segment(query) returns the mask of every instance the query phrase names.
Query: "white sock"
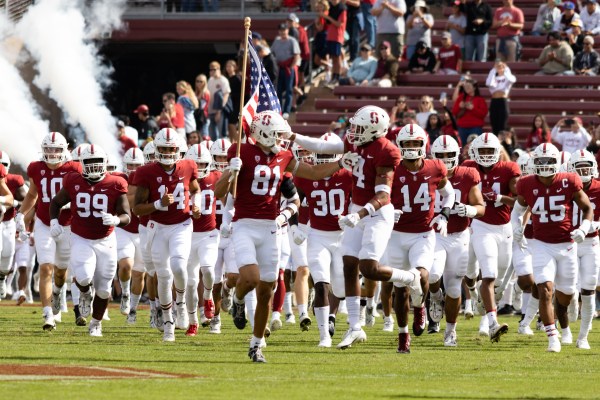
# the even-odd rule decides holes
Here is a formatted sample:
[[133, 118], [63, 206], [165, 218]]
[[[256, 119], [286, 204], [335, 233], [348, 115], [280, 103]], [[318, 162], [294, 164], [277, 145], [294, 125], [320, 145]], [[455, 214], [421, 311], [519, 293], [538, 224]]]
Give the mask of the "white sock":
[[122, 292], [122, 295], [127, 296], [131, 295], [130, 294], [130, 284], [131, 280], [129, 279], [125, 281], [121, 280], [120, 281], [121, 288]]
[[581, 297], [582, 301], [581, 308], [581, 321], [580, 326], [579, 339], [582, 339], [586, 338], [589, 332], [594, 312], [595, 300], [595, 295], [583, 295], [582, 293]]
[[330, 309], [330, 306], [325, 306], [323, 307], [315, 307], [314, 310], [316, 318], [320, 336], [320, 341], [330, 337], [329, 332], [329, 322], [328, 318]]
[[571, 335], [571, 331], [569, 326], [565, 328], [563, 328], [561, 329], [561, 333], [563, 337], [566, 335]]
[[280, 312], [276, 311], [273, 311], [272, 313], [272, 317], [271, 319], [272, 321], [278, 319], [282, 318], [281, 317], [281, 316]]
[[234, 290], [233, 297], [233, 301], [237, 304], [244, 304], [244, 299], [239, 298], [237, 294], [237, 291]]
[[67, 304], [67, 286], [65, 283], [61, 288], [61, 308], [63, 312], [64, 312], [68, 311]]
[[205, 287], [203, 291], [203, 300], [212, 300], [213, 298], [212, 292], [212, 287], [209, 289], [208, 289]]
[[262, 341], [262, 338], [259, 338], [253, 335], [251, 340], [250, 343], [250, 348], [252, 348], [259, 347]]
[[520, 326], [529, 326], [535, 317], [537, 313], [539, 306], [539, 299], [535, 299], [532, 295], [528, 302], [524, 317], [520, 324], [522, 325]]
[[367, 307], [369, 308], [373, 308], [374, 306], [374, 297], [367, 297], [366, 299], [367, 303]]
[[[53, 282], [52, 286], [52, 290], [53, 294], [58, 294], [62, 289], [62, 288], [64, 285], [60, 287], [56, 286], [57, 285]], [[9, 285], [7, 280], [7, 286]]]
[[464, 306], [466, 312], [468, 310], [471, 311], [473, 310], [472, 303], [472, 299], [465, 299], [465, 304]]
[[346, 296], [346, 305], [348, 312], [348, 318], [349, 328], [353, 330], [361, 330], [360, 321], [360, 297], [356, 296]]
[[293, 307], [292, 303], [293, 297], [292, 299], [293, 293], [288, 291], [285, 295], [284, 299], [283, 310], [286, 315], [291, 313], [292, 315], [293, 311], [292, 307]]
[[491, 311], [486, 314], [486, 315], [488, 319], [488, 323], [490, 327], [497, 325], [498, 323], [496, 315], [496, 311]]
[[305, 314], [307, 314], [307, 305], [305, 304], [298, 304], [297, 309], [298, 307], [298, 314], [301, 316]]
[[246, 311], [246, 316], [251, 325], [252, 329], [254, 328], [254, 315], [256, 307], [257, 299], [256, 294], [256, 290], [254, 289], [248, 293], [245, 297]]
[[160, 302], [158, 297], [156, 297], [154, 301], [155, 305], [155, 308], [158, 309], [160, 308]]
[[198, 296], [196, 287], [193, 285], [187, 287], [187, 289], [185, 292], [185, 299], [186, 309], [189, 315], [190, 324], [197, 325], [198, 321], [197, 316]]
[[43, 315], [52, 314], [53, 314], [52, 307], [48, 306], [44, 307], [43, 308]]
[[175, 290], [176, 294], [176, 304], [181, 304], [179, 303], [185, 302], [185, 295], [186, 291], [185, 288], [181, 290], [180, 290], [176, 288]]
[[78, 306], [79, 302], [80, 295], [80, 291], [76, 284], [72, 282], [71, 287], [71, 294], [73, 305]]
[[398, 333], [409, 333], [408, 329], [408, 325], [403, 327], [398, 327]]
[[524, 314], [526, 309], [527, 309], [528, 305], [529, 302], [532, 297], [531, 293], [522, 292], [522, 298], [521, 313]]
[[456, 323], [446, 323], [446, 330], [445, 328], [446, 333], [453, 332], [455, 332], [456, 328]]
[[156, 309], [156, 305], [154, 300], [151, 300], [149, 301], [150, 305], [150, 309], [151, 311], [155, 311]]
[[171, 275], [163, 277], [158, 276], [158, 305], [163, 311], [163, 321], [172, 323], [173, 319], [171, 311], [173, 299], [172, 294], [173, 279]]
[[133, 293], [132, 292], [131, 297], [130, 309], [134, 311], [137, 310], [138, 305], [141, 297], [141, 295], [138, 295]]

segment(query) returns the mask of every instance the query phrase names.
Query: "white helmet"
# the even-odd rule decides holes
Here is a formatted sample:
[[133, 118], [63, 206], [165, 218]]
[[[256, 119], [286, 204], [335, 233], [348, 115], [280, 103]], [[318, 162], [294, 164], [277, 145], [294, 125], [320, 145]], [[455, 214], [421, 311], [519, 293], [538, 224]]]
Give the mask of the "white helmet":
[[431, 153], [434, 159], [438, 159], [442, 161], [446, 166], [448, 170], [452, 170], [458, 166], [459, 160], [460, 148], [456, 140], [452, 136], [446, 135], [442, 135], [437, 138], [433, 143], [431, 147]]
[[390, 122], [390, 118], [386, 111], [379, 107], [375, 106], [365, 106], [356, 111], [355, 115], [349, 119], [350, 127], [347, 132], [347, 138], [349, 143], [359, 146], [372, 141], [378, 138], [383, 137], [387, 134]]
[[[497, 163], [500, 157], [501, 145], [496, 135], [487, 131], [478, 136], [471, 144], [472, 155], [477, 164], [486, 167], [490, 167]], [[480, 154], [480, 149], [492, 149], [494, 150], [492, 154]]]
[[315, 158], [314, 153], [302, 148], [300, 145], [294, 142], [291, 149], [293, 154], [296, 159], [297, 160], [305, 163], [312, 164], [314, 163]]
[[113, 157], [109, 156], [108, 155], [107, 162], [107, 170], [108, 172], [112, 172], [117, 171], [118, 167], [117, 163], [115, 162]]
[[[400, 148], [402, 159], [413, 160], [426, 157], [426, 148], [428, 140], [428, 134], [417, 124], [412, 124], [412, 123], [404, 126], [399, 132], [396, 138], [396, 144]], [[404, 141], [421, 141], [421, 146], [414, 148], [415, 147], [408, 148], [403, 145]]]
[[146, 163], [155, 161], [156, 154], [156, 146], [154, 142], [155, 141], [151, 141], [146, 144], [143, 149], [143, 153], [144, 157]]
[[[174, 165], [180, 158], [180, 134], [173, 129], [169, 128], [162, 128], [157, 134], [154, 141], [155, 147], [155, 160], [160, 163], [166, 165]], [[166, 152], [167, 150], [171, 150], [170, 152]]]
[[[140, 149], [133, 147], [126, 151], [123, 157], [123, 171], [127, 174], [129, 174], [139, 167], [145, 163], [144, 155]], [[131, 169], [130, 166], [135, 166]]]
[[559, 172], [560, 162], [560, 153], [554, 145], [549, 143], [544, 143], [538, 146], [537, 146], [532, 155], [533, 165], [533, 173], [542, 177], [548, 177], [553, 176]]
[[224, 138], [219, 139], [212, 144], [210, 148], [210, 152], [213, 158], [214, 165], [217, 170], [221, 171], [225, 170], [228, 166], [227, 160], [223, 161], [217, 161], [215, 157], [227, 157], [228, 153], [231, 143], [228, 139]]
[[57, 164], [66, 161], [67, 157], [66, 155], [67, 151], [67, 142], [64, 136], [58, 132], [51, 132], [45, 136], [42, 142], [42, 160], [49, 164]]
[[212, 157], [208, 148], [201, 143], [200, 144], [196, 144], [190, 147], [186, 153], [185, 159], [193, 160], [196, 164], [198, 169], [198, 178], [202, 178], [206, 177], [209, 173], [211, 169], [212, 165]]
[[85, 148], [89, 146], [89, 144], [85, 143], [78, 145], [71, 153], [71, 157], [73, 161], [80, 162], [80, 157], [82, 152]]
[[7, 153], [4, 151], [0, 151], [0, 164], [4, 165], [7, 171], [9, 170], [11, 163], [8, 153]]
[[[281, 140], [280, 137], [283, 132], [291, 134], [291, 129], [287, 121], [279, 114], [273, 111], [264, 111], [255, 115], [252, 122], [250, 132], [250, 136], [260, 144], [264, 146], [272, 149], [280, 144]], [[278, 148], [274, 148], [275, 152], [277, 152]]]
[[571, 157], [571, 153], [563, 151], [560, 151], [559, 164], [560, 164], [559, 171], [560, 172], [568, 172], [568, 163]]
[[[341, 154], [315, 154], [315, 163], [318, 164], [333, 162], [338, 161], [342, 156]], [[332, 143], [341, 143], [342, 139], [336, 134], [331, 132], [329, 132], [322, 135], [319, 139]]]
[[178, 134], [178, 141], [179, 147], [180, 159], [182, 159], [184, 158], [186, 153], [187, 153], [188, 147], [187, 142], [184, 136]]
[[528, 153], [522, 153], [516, 161], [520, 168], [521, 172], [523, 176], [531, 174], [532, 172], [530, 169], [530, 165], [531, 155]]
[[102, 148], [93, 144], [91, 144], [81, 152], [80, 159], [82, 166], [82, 174], [85, 179], [92, 181], [99, 181], [103, 179], [107, 172], [107, 164], [108, 156]]
[[594, 178], [598, 178], [598, 171], [597, 162], [593, 154], [586, 150], [578, 150], [572, 154], [568, 163], [568, 172], [577, 173], [580, 177], [582, 181], [586, 183], [591, 181]]

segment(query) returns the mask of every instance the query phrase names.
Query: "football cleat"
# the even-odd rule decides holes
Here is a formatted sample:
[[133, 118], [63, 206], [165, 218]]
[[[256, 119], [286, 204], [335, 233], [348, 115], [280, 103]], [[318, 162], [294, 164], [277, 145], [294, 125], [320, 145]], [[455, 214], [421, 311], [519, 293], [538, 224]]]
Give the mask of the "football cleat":
[[572, 334], [570, 330], [568, 330], [565, 334], [564, 330], [562, 336], [561, 340], [561, 344], [572, 344], [573, 342], [573, 338]]
[[[164, 324], [163, 311], [160, 307], [156, 309], [156, 327], [159, 331], [163, 332], [164, 330]], [[167, 312], [170, 312], [170, 310], [167, 310]]]
[[232, 305], [233, 315], [233, 320], [234, 324], [238, 329], [243, 330], [245, 327], [247, 323], [245, 312], [245, 303], [243, 303], [239, 304], [234, 301]]
[[553, 335], [548, 338], [549, 340], [548, 347], [546, 351], [549, 352], [553, 352], [557, 353], [561, 351], [561, 344], [559, 339], [557, 335]]
[[264, 356], [260, 347], [256, 346], [250, 349], [249, 350], [248, 355], [252, 362], [261, 363], [265, 363], [267, 362]]
[[57, 323], [61, 323], [62, 321], [62, 313], [60, 313], [55, 315], [54, 316], [54, 321]]
[[588, 338], [584, 338], [582, 339], [578, 339], [576, 342], [576, 348], [587, 350], [590, 350], [591, 348], [587, 339]]
[[333, 337], [333, 336], [335, 332], [335, 326], [336, 320], [335, 316], [329, 316], [329, 332], [330, 338]]
[[131, 325], [135, 324], [137, 320], [137, 314], [136, 310], [131, 309], [127, 317], [127, 323]]
[[164, 321], [164, 326], [163, 324], [164, 329], [163, 336], [163, 341], [166, 342], [174, 342], [175, 340], [175, 332], [174, 334], [175, 327], [173, 322], [171, 321]]
[[423, 292], [420, 281], [421, 277], [419, 269], [414, 269], [410, 271], [414, 274], [414, 278], [409, 286], [409, 290], [411, 299], [411, 305], [414, 307], [421, 307], [423, 303]]
[[55, 315], [56, 315], [60, 314], [61, 310], [61, 292], [55, 293], [53, 289], [51, 299], [52, 310], [54, 314]]
[[440, 329], [440, 324], [441, 323], [432, 321], [429, 323], [428, 330], [428, 334], [439, 333]]
[[90, 323], [89, 328], [89, 332], [90, 336], [95, 337], [102, 337], [102, 322], [93, 320]]
[[181, 303], [176, 303], [176, 313], [177, 311], [176, 326], [175, 324], [176, 329], [186, 330], [188, 328], [189, 324], [189, 319], [187, 311], [185, 302], [179, 302]]
[[17, 294], [17, 298], [16, 305], [19, 306], [25, 302], [26, 300], [26, 296], [24, 291], [23, 290], [19, 290]]
[[341, 342], [337, 346], [338, 350], [339, 349], [345, 350], [353, 345], [351, 344], [364, 342], [367, 340], [367, 336], [365, 332], [361, 329], [357, 330], [348, 329]]
[[385, 332], [393, 332], [394, 328], [394, 321], [390, 314], [390, 316], [388, 317], [384, 317], [384, 322], [383, 329], [381, 329]]
[[[82, 317], [86, 318], [90, 316], [91, 312], [92, 298], [91, 288], [86, 292], [81, 292], [80, 294], [79, 307], [79, 313], [80, 311]], [[54, 298], [54, 293], [53, 296]]]
[[209, 320], [213, 318], [214, 316], [215, 307], [214, 303], [212, 299], [207, 299], [209, 300], [204, 300], [204, 316]]
[[2, 299], [6, 297], [7, 292], [6, 277], [3, 275], [1, 275], [0, 278], [0, 299]]
[[399, 333], [399, 344], [397, 349], [397, 353], [406, 354], [410, 353], [410, 347], [411, 341], [410, 334], [408, 333]]
[[220, 334], [221, 332], [221, 322], [219, 317], [218, 315], [213, 318], [212, 318], [210, 322], [209, 333], [214, 334]]
[[108, 309], [109, 308], [107, 308], [104, 313], [102, 320], [109, 321], [111, 320], [109, 316]]
[[321, 339], [317, 347], [322, 348], [330, 348], [332, 345], [332, 341], [331, 337], [326, 337], [328, 338]]
[[157, 314], [155, 309], [151, 309], [153, 310], [150, 310], [150, 315], [149, 324], [150, 328], [157, 329], [157, 323], [156, 318], [157, 318], [156, 314]]
[[372, 307], [366, 307], [365, 322], [365, 326], [369, 327], [373, 327], [375, 325], [375, 321], [374, 308]]
[[543, 330], [545, 329], [543, 321], [542, 322], [541, 317], [538, 317], [538, 319], [536, 323], [536, 330]]
[[274, 332], [282, 328], [282, 322], [280, 318], [274, 318], [271, 320], [270, 327], [271, 331]]
[[414, 314], [414, 318], [412, 326], [413, 333], [418, 337], [424, 332], [426, 323], [425, 308], [423, 307], [413, 307]]
[[457, 336], [455, 331], [449, 331], [451, 332], [446, 332], [444, 336], [444, 346], [447, 347], [457, 347]]
[[268, 325], [265, 329], [263, 339], [265, 338], [269, 338], [271, 334], [271, 331]]
[[56, 325], [55, 323], [54, 316], [50, 311], [49, 313], [45, 313], [43, 316], [44, 322], [43, 326], [43, 330], [48, 331], [50, 331], [56, 329]]
[[286, 317], [285, 322], [287, 324], [295, 324], [296, 322], [295, 317], [293, 313], [289, 313], [285, 315], [287, 316]]
[[185, 335], [188, 336], [192, 336], [192, 337], [197, 335], [198, 327], [198, 325], [196, 324], [190, 324], [188, 327]]
[[128, 295], [121, 295], [120, 311], [122, 315], [128, 316], [130, 312], [130, 296]]
[[233, 300], [232, 293], [232, 289], [226, 290], [223, 287], [221, 294], [222, 295], [221, 308], [223, 311], [227, 312], [231, 309]]
[[75, 318], [75, 322], [77, 326], [85, 326], [87, 325], [87, 321], [86, 318], [82, 317], [79, 310], [79, 306], [77, 305], [75, 305], [73, 311], [74, 309]]
[[501, 324], [496, 324], [493, 326], [489, 327], [489, 336], [491, 341], [494, 342], [499, 342], [501, 336], [506, 333], [508, 332], [508, 326], [505, 322]]
[[299, 316], [300, 322], [300, 327], [302, 331], [308, 331], [310, 328], [312, 321], [308, 314], [303, 314]]
[[527, 325], [523, 325], [519, 324], [518, 330], [517, 333], [523, 335], [529, 336], [533, 336], [534, 334], [530, 327]]
[[464, 313], [465, 319], [469, 320], [473, 318], [474, 316], [474, 314], [472, 306], [467, 307], [469, 308], [465, 308]]
[[360, 309], [359, 321], [361, 327], [366, 326], [366, 306], [361, 306]]
[[438, 301], [436, 300], [432, 297], [430, 297], [430, 303], [428, 311], [429, 311], [429, 315], [432, 321], [439, 323], [441, 320], [443, 316], [444, 308], [443, 301]]

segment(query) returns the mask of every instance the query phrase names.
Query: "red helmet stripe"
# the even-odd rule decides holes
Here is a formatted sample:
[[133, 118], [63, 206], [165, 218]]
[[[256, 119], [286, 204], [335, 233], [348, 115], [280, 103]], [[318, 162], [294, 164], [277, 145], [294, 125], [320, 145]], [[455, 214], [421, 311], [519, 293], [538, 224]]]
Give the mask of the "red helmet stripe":
[[55, 138], [55, 136], [56, 132], [52, 132], [52, 136], [51, 140], [54, 144]]
[[443, 135], [442, 137], [443, 139], [443, 144], [445, 148], [447, 146], [446, 135]]
[[94, 147], [93, 143], [90, 147], [90, 151], [93, 156], [94, 153]]

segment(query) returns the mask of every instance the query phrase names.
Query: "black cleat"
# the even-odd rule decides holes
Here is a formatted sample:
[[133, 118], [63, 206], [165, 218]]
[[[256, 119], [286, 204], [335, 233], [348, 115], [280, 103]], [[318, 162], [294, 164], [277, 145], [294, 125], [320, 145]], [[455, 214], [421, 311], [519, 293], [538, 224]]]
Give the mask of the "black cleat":
[[334, 337], [333, 336], [335, 332], [335, 328], [336, 318], [333, 316], [329, 316], [329, 331], [330, 337]]
[[431, 321], [429, 324], [428, 329], [428, 334], [440, 333], [440, 326], [439, 322], [435, 322]]
[[251, 348], [248, 353], [249, 358], [253, 361], [251, 362], [260, 363], [265, 363], [267, 362], [261, 350], [258, 346]]
[[238, 329], [242, 330], [246, 327], [247, 322], [245, 314], [245, 303], [239, 304], [234, 301], [232, 305], [233, 314], [233, 320], [234, 324]]
[[87, 319], [80, 315], [79, 306], [77, 305], [75, 305], [73, 309], [75, 316], [75, 322], [77, 326], [86, 326], [87, 324]]

